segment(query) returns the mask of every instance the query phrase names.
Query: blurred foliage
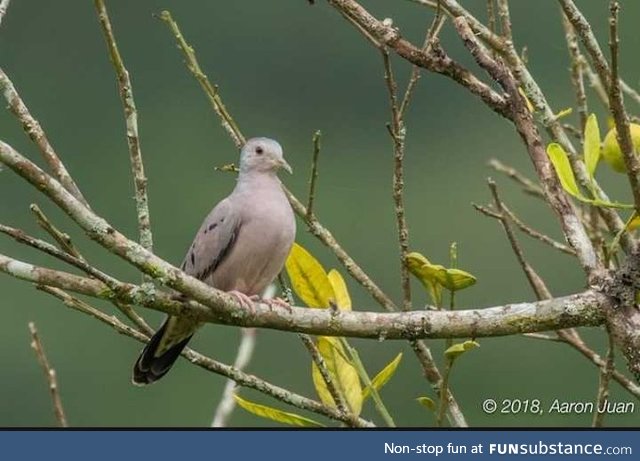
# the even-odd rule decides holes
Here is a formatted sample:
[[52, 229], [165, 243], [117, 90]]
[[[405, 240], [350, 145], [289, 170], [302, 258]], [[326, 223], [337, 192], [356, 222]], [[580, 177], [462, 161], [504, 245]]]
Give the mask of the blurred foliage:
[[[194, 47], [208, 76], [219, 85], [227, 106], [247, 135], [266, 135], [279, 139], [296, 174], [285, 182], [301, 197], [306, 193], [313, 131], [323, 129], [315, 212], [345, 247], [393, 299], [401, 299], [398, 248], [391, 195], [392, 144], [384, 125], [390, 119], [379, 53], [324, 2], [274, 0], [269, 2], [139, 1], [107, 1], [125, 64], [131, 73], [140, 119], [142, 149], [149, 181], [151, 218], [158, 255], [179, 263], [205, 213], [233, 187], [233, 176], [214, 172], [214, 166], [237, 161], [236, 152], [184, 64], [166, 28], [152, 14], [169, 8]], [[24, 283], [2, 275], [0, 285], [3, 320], [0, 325], [0, 425], [34, 426], [54, 424], [47, 388], [29, 345], [27, 322], [35, 319], [57, 373], [69, 422], [76, 426], [98, 425], [197, 426], [209, 423], [225, 380], [180, 360], [170, 377], [143, 390], [130, 385], [130, 369], [141, 346], [70, 310]], [[533, 176], [527, 155], [512, 127], [446, 78], [426, 74], [420, 81], [407, 116], [406, 201], [411, 243], [436, 261], [446, 261], [448, 242], [457, 241], [461, 250], [461, 264], [483, 282], [457, 295], [457, 308], [488, 306], [534, 298], [497, 223], [474, 212], [469, 203], [486, 201], [487, 160], [495, 156]], [[91, 2], [76, 0], [57, 2], [13, 1], [0, 29], [0, 61], [95, 209], [130, 237], [136, 235], [133, 193], [122, 113], [114, 76]], [[483, 339], [482, 348], [458, 363], [449, 384], [472, 426], [589, 425], [591, 415], [485, 415], [480, 407], [483, 399], [594, 400], [599, 371], [567, 346], [519, 337]], [[574, 106], [562, 27], [555, 2], [513, 1], [512, 10], [516, 46], [527, 46], [530, 69], [556, 110]], [[432, 394], [406, 342], [352, 340], [369, 370], [382, 369], [390, 357], [404, 351], [406, 362], [384, 389], [384, 402], [400, 425], [433, 425], [435, 416], [413, 400]], [[91, 262], [126, 279], [140, 280], [135, 271], [85, 239], [68, 219], [13, 174], [0, 172], [0, 221], [41, 236], [27, 205], [36, 201], [71, 236]], [[250, 372], [310, 396], [315, 395], [308, 354], [295, 335], [261, 330]], [[584, 278], [574, 259], [522, 238], [529, 261], [543, 275], [556, 296], [584, 289]], [[395, 0], [372, 0], [364, 2], [378, 17], [392, 17], [407, 38], [420, 42], [432, 12], [412, 3]], [[497, 177], [507, 204], [538, 229], [560, 238], [557, 222], [544, 203], [523, 194], [503, 177]], [[633, 85], [638, 85], [640, 36], [635, 29], [640, 3], [624, 0], [621, 16], [621, 63], [623, 76]], [[239, 338], [236, 328], [208, 326], [194, 338], [193, 346], [223, 361], [232, 362]], [[1, 111], [0, 137], [41, 164], [37, 149], [29, 143], [11, 114]], [[607, 25], [606, 2], [579, 2], [598, 36], [606, 43]], [[614, 197], [630, 202], [626, 180], [602, 167], [597, 181]], [[298, 240], [327, 267], [338, 267], [336, 259], [299, 224]], [[449, 23], [443, 30], [442, 44], [456, 59], [476, 70]], [[57, 263], [2, 237], [0, 252], [61, 268]], [[348, 278], [354, 310], [377, 309], [373, 300]], [[238, 410], [231, 417], [231, 425], [274, 424]], [[600, 354], [607, 348], [601, 330], [583, 331]], [[610, 425], [637, 425], [637, 415], [617, 415], [605, 419]], [[411, 67], [393, 56], [398, 81], [405, 83]], [[413, 282], [415, 306], [430, 302], [417, 280]], [[605, 111], [589, 88], [590, 110], [605, 121]], [[484, 19], [484, 2], [462, 1]], [[443, 341], [428, 341], [437, 357], [443, 358]], [[613, 383], [612, 400], [632, 400]], [[253, 391], [242, 390], [243, 397], [263, 403], [266, 399]], [[143, 311], [153, 325], [161, 315]], [[368, 406], [362, 417], [378, 418]], [[575, 111], [562, 121], [577, 122]], [[98, 306], [112, 313], [112, 306], [102, 302]], [[630, 113], [639, 109], [629, 102]]]

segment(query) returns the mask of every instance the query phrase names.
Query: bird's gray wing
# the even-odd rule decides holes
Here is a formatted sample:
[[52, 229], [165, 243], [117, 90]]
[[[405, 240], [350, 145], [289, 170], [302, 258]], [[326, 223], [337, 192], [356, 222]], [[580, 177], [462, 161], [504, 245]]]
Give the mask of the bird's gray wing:
[[181, 267], [186, 273], [204, 281], [211, 275], [229, 253], [235, 242], [241, 225], [240, 213], [234, 209], [234, 203], [231, 197], [227, 197], [214, 208], [204, 220], [187, 253]]
[[[234, 201], [230, 196], [218, 203], [206, 217], [187, 252], [181, 267], [184, 272], [205, 282], [229, 253], [235, 242], [241, 225], [240, 215], [234, 207]], [[188, 339], [199, 325], [189, 318], [168, 316], [158, 335], [157, 340], [149, 350], [148, 355], [157, 362], [157, 358], [165, 356], [171, 359], [166, 367], [159, 367], [163, 372], [170, 367], [177, 357], [166, 355], [173, 350], [180, 351]]]

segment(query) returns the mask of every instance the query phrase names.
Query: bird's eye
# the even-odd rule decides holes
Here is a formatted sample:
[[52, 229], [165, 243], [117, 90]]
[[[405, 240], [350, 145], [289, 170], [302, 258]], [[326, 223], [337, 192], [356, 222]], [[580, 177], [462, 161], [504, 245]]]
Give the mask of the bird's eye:
[[257, 147], [255, 151], [257, 155], [262, 155], [264, 151], [262, 147]]

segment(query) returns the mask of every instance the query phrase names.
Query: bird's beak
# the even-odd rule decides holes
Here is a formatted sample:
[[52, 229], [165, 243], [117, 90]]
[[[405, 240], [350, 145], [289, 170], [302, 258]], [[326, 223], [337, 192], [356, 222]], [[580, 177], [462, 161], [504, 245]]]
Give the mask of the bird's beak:
[[290, 174], [293, 174], [293, 171], [290, 165], [283, 159], [282, 159], [279, 164], [280, 168], [284, 169], [286, 171]]

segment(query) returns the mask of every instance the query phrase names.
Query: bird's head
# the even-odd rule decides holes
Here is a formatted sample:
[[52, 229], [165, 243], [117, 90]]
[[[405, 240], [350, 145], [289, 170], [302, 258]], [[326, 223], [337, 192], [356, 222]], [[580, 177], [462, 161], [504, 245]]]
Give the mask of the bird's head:
[[256, 137], [248, 140], [241, 150], [240, 163], [240, 169], [241, 173], [247, 173], [252, 171], [266, 173], [272, 172], [276, 173], [279, 169], [283, 169], [292, 174], [291, 166], [284, 160], [282, 148], [277, 141], [263, 137]]

